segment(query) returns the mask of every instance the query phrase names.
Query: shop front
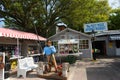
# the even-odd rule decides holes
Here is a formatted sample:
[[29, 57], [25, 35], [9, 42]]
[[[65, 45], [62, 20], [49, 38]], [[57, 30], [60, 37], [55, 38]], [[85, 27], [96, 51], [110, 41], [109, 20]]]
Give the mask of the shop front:
[[41, 55], [40, 54], [38, 43], [39, 39], [41, 41], [45, 41], [46, 39], [42, 37], [32, 33], [23, 32], [23, 31], [14, 30], [6, 28], [0, 28], [0, 52], [5, 53], [5, 55], [9, 55], [10, 66], [10, 70], [14, 71], [15, 69], [16, 71], [17, 65], [17, 61], [20, 57], [21, 58], [29, 56], [33, 56], [33, 57]]
[[111, 35], [110, 34], [109, 39], [111, 43], [111, 45], [112, 43], [115, 49], [115, 53], [117, 53], [114, 55], [119, 56], [120, 56], [120, 44], [119, 46], [120, 42], [120, 34], [115, 34], [117, 35]]
[[118, 30], [111, 30], [107, 31], [104, 31], [100, 33], [96, 33], [95, 36], [96, 34], [96, 40], [95, 41], [97, 46], [99, 44], [96, 42], [104, 42], [104, 44], [103, 47], [102, 45], [100, 50], [101, 52], [105, 51], [104, 54], [105, 52], [106, 56], [120, 56], [120, 44], [119, 46], [120, 42], [120, 31]]
[[88, 35], [74, 30], [69, 28], [65, 28], [65, 29], [57, 33], [49, 38], [49, 39], [53, 41], [53, 45], [57, 48], [58, 54], [59, 56], [70, 55], [76, 55], [80, 56], [81, 59], [81, 57], [84, 58], [92, 58], [92, 47], [91, 40], [91, 36]]

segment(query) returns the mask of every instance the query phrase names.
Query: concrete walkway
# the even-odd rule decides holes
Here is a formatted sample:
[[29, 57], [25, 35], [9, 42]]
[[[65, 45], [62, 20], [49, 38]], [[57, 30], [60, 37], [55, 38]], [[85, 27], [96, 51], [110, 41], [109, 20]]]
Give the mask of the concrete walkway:
[[86, 70], [87, 69], [83, 68], [78, 69], [80, 68], [75, 68], [75, 69], [71, 75], [69, 76], [68, 80], [87, 80], [86, 71]]
[[[68, 79], [69, 80], [120, 80], [120, 58], [111, 58], [109, 59], [97, 59], [97, 61], [86, 60], [82, 60], [78, 61], [73, 65], [71, 65], [69, 74]], [[26, 79], [25, 79], [21, 77], [22, 78], [17, 78], [16, 75], [10, 77], [9, 80], [50, 80], [50, 79], [45, 79], [37, 77], [36, 72], [32, 72], [28, 74]], [[54, 80], [52, 78], [51, 80]]]
[[86, 69], [83, 65], [84, 65], [86, 64], [82, 61], [78, 61], [73, 65], [75, 66], [71, 68], [73, 69], [70, 71], [72, 71], [68, 78], [68, 80], [87, 80]]

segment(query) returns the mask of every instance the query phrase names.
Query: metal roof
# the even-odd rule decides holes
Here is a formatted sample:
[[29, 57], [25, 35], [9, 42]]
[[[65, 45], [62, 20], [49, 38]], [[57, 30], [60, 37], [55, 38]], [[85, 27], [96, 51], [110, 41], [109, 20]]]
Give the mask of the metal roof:
[[0, 37], [5, 37], [14, 38], [25, 39], [34, 40], [38, 40], [45, 41], [47, 39], [43, 37], [33, 33], [24, 32], [22, 31], [14, 30], [7, 28], [0, 28]]
[[96, 33], [95, 32], [95, 36], [101, 36], [110, 35], [114, 35], [118, 34], [116, 35], [120, 34], [120, 30], [111, 30], [107, 31], [104, 31]]
[[59, 32], [56, 34], [48, 38], [49, 39], [53, 38], [67, 31], [71, 31], [82, 35], [87, 37], [91, 38], [92, 36], [78, 31], [68, 28], [65, 29], [60, 32]]

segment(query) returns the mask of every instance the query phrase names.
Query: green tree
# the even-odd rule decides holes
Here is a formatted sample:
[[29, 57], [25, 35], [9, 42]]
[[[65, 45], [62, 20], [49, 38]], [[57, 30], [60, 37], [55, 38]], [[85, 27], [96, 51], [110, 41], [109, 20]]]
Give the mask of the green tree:
[[1, 0], [1, 4], [0, 13], [5, 19], [6, 27], [17, 27], [17, 28], [22, 30], [31, 32], [35, 32], [34, 28], [36, 25], [36, 28], [39, 34], [45, 37], [47, 37], [52, 34], [55, 33], [55, 26], [57, 21], [58, 21], [62, 18], [63, 18], [67, 15], [66, 10], [68, 10], [70, 7], [72, 3], [72, 0], [71, 1], [67, 0]]
[[73, 10], [72, 10], [70, 15], [69, 15], [67, 20], [64, 21], [68, 24], [69, 24], [69, 26], [77, 30], [82, 31], [83, 31], [83, 27], [84, 23], [88, 23], [101, 22], [108, 22], [109, 16], [109, 12], [110, 14], [111, 9], [108, 4], [108, 0], [74, 0], [75, 4], [74, 2], [73, 6], [78, 6]]
[[1, 0], [0, 3], [1, 4], [0, 9], [0, 13], [5, 19], [5, 20], [6, 27], [15, 27], [21, 30], [27, 31], [30, 32], [34, 32], [35, 34], [35, 29], [34, 31], [35, 25], [39, 34], [45, 37], [48, 37], [54, 34], [55, 32], [55, 27], [57, 22], [61, 21], [68, 25], [68, 27], [72, 28], [76, 30], [83, 30], [83, 24], [85, 23], [100, 22], [104, 21], [108, 21], [109, 14], [110, 8], [107, 0]]
[[120, 22], [120, 8], [116, 9], [113, 9], [111, 12], [109, 19], [109, 29], [111, 30], [115, 30], [120, 29], [120, 24], [119, 26]]

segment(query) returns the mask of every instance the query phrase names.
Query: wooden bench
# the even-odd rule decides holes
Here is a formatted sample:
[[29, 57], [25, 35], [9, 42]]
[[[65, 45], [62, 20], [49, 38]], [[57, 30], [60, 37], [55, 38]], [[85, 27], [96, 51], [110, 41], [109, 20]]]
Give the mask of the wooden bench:
[[34, 61], [32, 57], [25, 57], [27, 58], [19, 59], [18, 60], [17, 74], [17, 78], [18, 77], [21, 75], [25, 78], [26, 78], [26, 74], [27, 72], [37, 68], [39, 66], [36, 64], [34, 64]]

